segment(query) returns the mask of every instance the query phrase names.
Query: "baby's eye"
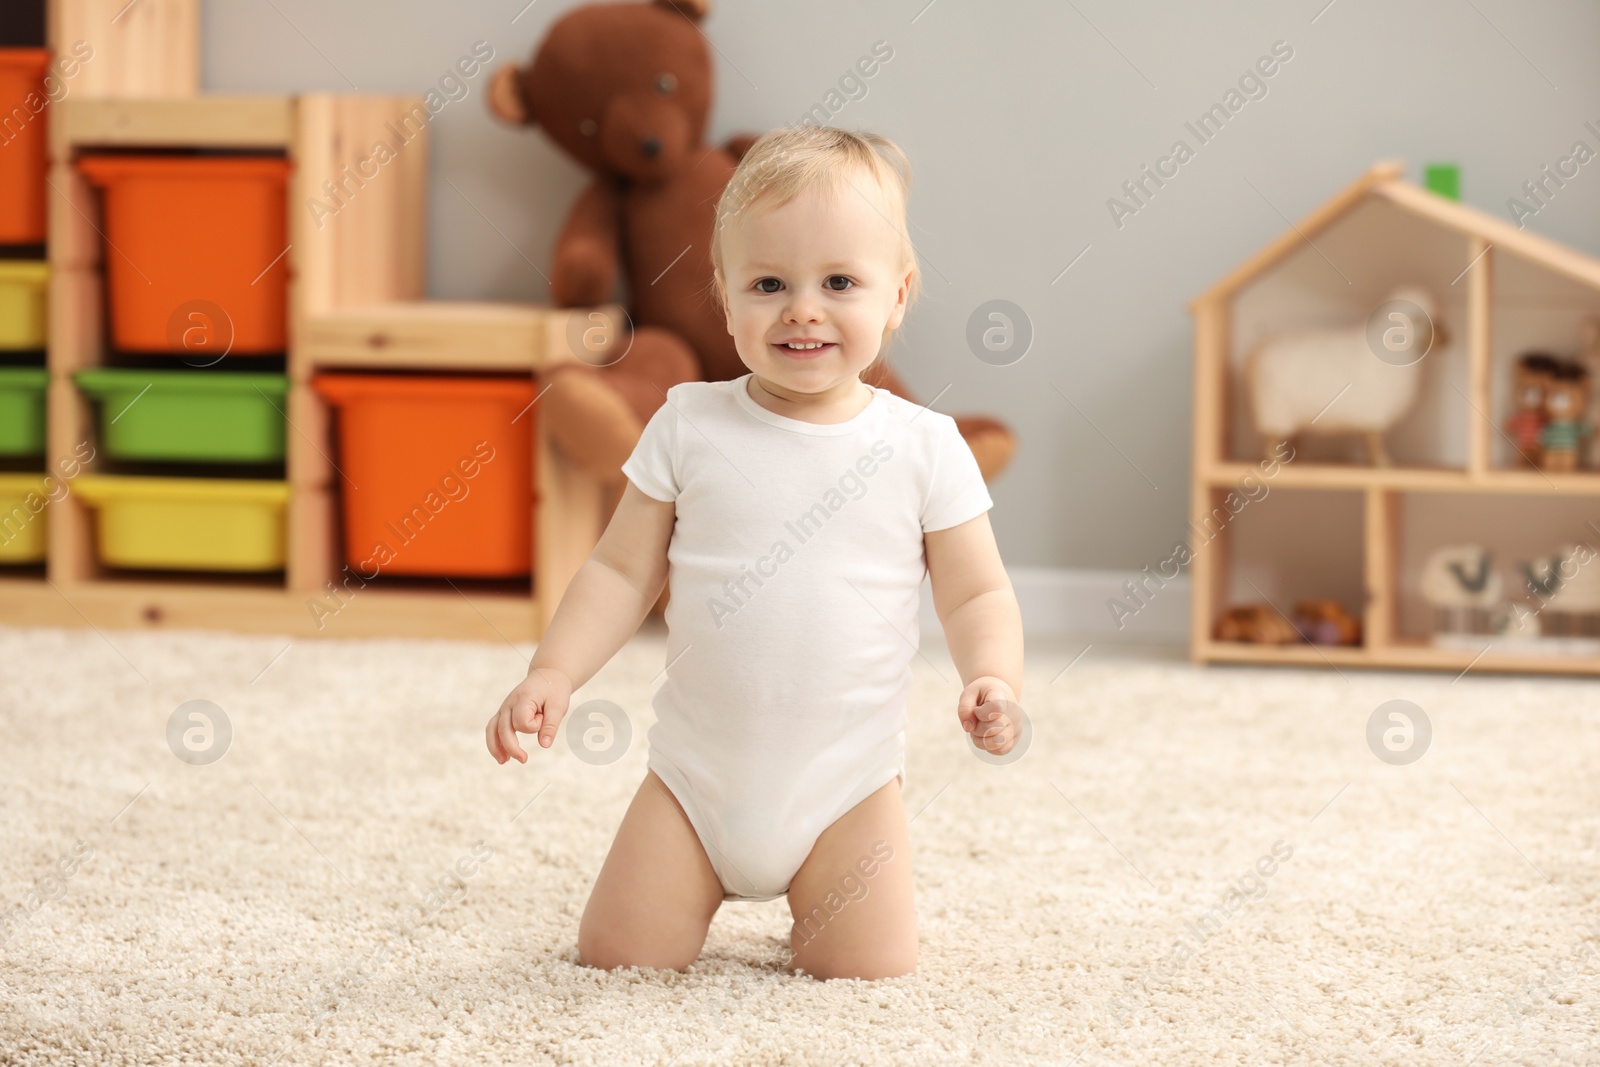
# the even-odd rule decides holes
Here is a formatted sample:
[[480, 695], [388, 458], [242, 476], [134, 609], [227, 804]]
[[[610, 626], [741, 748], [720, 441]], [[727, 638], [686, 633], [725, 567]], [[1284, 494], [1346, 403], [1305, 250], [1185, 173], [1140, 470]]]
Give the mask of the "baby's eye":
[[[846, 291], [855, 284], [852, 279], [841, 275], [833, 275], [828, 278], [825, 283], [826, 287], [833, 291], [841, 292]], [[835, 285], [834, 282], [843, 282], [845, 285]]]
[[[768, 294], [774, 293], [781, 290], [782, 282], [778, 279], [769, 277], [758, 280], [755, 285], [758, 291]], [[772, 287], [767, 287], [770, 282]]]

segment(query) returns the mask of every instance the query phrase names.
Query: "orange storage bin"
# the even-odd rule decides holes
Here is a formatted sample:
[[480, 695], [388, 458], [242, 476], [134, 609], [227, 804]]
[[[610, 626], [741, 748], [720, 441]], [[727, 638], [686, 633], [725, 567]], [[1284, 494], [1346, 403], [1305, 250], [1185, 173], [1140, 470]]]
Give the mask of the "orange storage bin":
[[141, 352], [192, 352], [209, 358], [284, 352], [287, 334], [287, 189], [291, 164], [281, 158], [92, 155], [79, 159], [77, 168], [91, 182], [104, 189], [104, 219], [112, 343], [119, 349]]
[[46, 241], [47, 101], [44, 82], [50, 58], [47, 48], [0, 49], [0, 136], [0, 244], [40, 244]]
[[334, 476], [343, 498], [345, 558], [353, 570], [370, 579], [378, 573], [463, 577], [508, 577], [529, 574], [532, 568], [534, 487], [532, 450], [535, 389], [531, 378], [455, 378], [321, 373], [312, 379], [313, 390], [337, 408], [340, 476]]

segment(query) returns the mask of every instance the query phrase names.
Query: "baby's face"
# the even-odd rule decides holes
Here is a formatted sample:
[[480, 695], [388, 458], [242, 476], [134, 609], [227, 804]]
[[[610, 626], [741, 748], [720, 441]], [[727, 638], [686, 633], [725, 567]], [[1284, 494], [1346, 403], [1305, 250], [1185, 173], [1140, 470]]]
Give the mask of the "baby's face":
[[[904, 316], [911, 266], [901, 261], [901, 239], [889, 219], [894, 213], [871, 176], [854, 175], [832, 195], [825, 189], [810, 189], [781, 207], [747, 209], [724, 230], [725, 314], [742, 362], [760, 378], [796, 392], [817, 394], [861, 373], [878, 355], [886, 328], [898, 328]], [[823, 342], [819, 348], [797, 349], [798, 342]]]

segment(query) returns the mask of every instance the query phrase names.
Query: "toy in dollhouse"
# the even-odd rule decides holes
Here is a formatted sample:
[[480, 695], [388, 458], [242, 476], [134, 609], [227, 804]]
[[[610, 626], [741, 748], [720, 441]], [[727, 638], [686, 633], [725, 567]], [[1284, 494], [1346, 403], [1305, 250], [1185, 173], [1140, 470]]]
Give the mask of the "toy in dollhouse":
[[1515, 411], [1507, 420], [1505, 428], [1517, 451], [1523, 465], [1535, 468], [1540, 467], [1540, 438], [1546, 422], [1545, 402], [1559, 360], [1547, 353], [1531, 352], [1519, 357], [1514, 370], [1515, 378], [1513, 392]]
[[1586, 420], [1589, 388], [1588, 372], [1583, 367], [1573, 363], [1561, 363], [1554, 369], [1545, 400], [1545, 424], [1539, 434], [1540, 466], [1546, 472], [1569, 473], [1577, 470], [1580, 445], [1593, 430]]
[[1448, 337], [1431, 294], [1418, 286], [1396, 288], [1367, 322], [1339, 328], [1287, 331], [1266, 337], [1246, 358], [1245, 377], [1255, 425], [1262, 437], [1266, 455], [1275, 455], [1282, 442], [1303, 434], [1340, 435], [1358, 434], [1364, 437], [1368, 464], [1384, 468], [1391, 465], [1383, 435], [1404, 417], [1418, 397], [1423, 357], [1448, 345]]
[[[1566, 544], [1540, 559], [1519, 561], [1513, 569], [1517, 581], [1507, 584], [1493, 566], [1491, 552], [1479, 544], [1444, 546], [1430, 554], [1421, 573], [1421, 594], [1432, 610], [1433, 645], [1479, 651], [1490, 641], [1498, 651], [1559, 655], [1600, 655], [1600, 553], [1587, 544]], [[1523, 596], [1509, 599], [1503, 591], [1513, 584]]]
[[1361, 622], [1339, 602], [1331, 599], [1310, 599], [1297, 602], [1294, 618], [1295, 628], [1307, 643], [1328, 646], [1357, 646], [1361, 644]]
[[[1588, 379], [1591, 384], [1600, 380], [1600, 319], [1589, 319], [1584, 326], [1584, 338], [1581, 362], [1588, 372]], [[1590, 470], [1600, 470], [1600, 415], [1591, 404], [1589, 411], [1589, 432], [1587, 436], [1587, 461], [1579, 465]]]
[[1518, 359], [1514, 367], [1513, 410], [1503, 427], [1517, 450], [1521, 465], [1557, 474], [1600, 469], [1600, 444], [1590, 402], [1591, 384], [1600, 372], [1600, 320], [1590, 320], [1584, 327], [1584, 352], [1580, 359], [1561, 358], [1546, 352], [1527, 352]]
[[1524, 564], [1529, 590], [1539, 598], [1544, 635], [1560, 638], [1600, 638], [1600, 560], [1590, 545], [1562, 545], [1548, 560], [1542, 561], [1537, 572], [1529, 565]]
[[1357, 646], [1361, 644], [1361, 623], [1339, 602], [1327, 599], [1307, 599], [1296, 603], [1293, 618], [1287, 618], [1269, 603], [1248, 603], [1231, 607], [1218, 619], [1213, 632], [1215, 639], [1221, 641], [1279, 645], [1302, 643], [1329, 646]]
[[1487, 635], [1493, 632], [1492, 613], [1501, 606], [1503, 586], [1500, 574], [1494, 569], [1492, 552], [1480, 545], [1466, 544], [1440, 547], [1425, 560], [1420, 579], [1421, 595], [1431, 608], [1435, 644], [1448, 644], [1451, 637]]
[[1261, 603], [1250, 603], [1230, 607], [1218, 618], [1212, 635], [1219, 641], [1277, 645], [1298, 642], [1299, 636], [1292, 623], [1269, 604]]

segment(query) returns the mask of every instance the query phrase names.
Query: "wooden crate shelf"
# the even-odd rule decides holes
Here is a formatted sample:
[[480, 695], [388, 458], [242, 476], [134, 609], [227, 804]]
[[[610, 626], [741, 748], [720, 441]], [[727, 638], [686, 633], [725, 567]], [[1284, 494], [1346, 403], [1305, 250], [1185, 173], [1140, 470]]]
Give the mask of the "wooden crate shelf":
[[[508, 303], [419, 301], [401, 302], [334, 310], [306, 317], [296, 346], [303, 366], [351, 369], [455, 369], [480, 371], [542, 371], [562, 360], [577, 360], [569, 341], [571, 324], [590, 311]], [[614, 317], [621, 310], [613, 306], [595, 310]]]
[[[82, 443], [98, 441], [92, 409], [71, 378], [76, 371], [105, 363], [103, 258], [106, 254], [98, 197], [72, 165], [83, 150], [156, 147], [282, 151], [291, 161], [289, 322], [286, 479], [290, 486], [287, 568], [280, 579], [240, 579], [217, 573], [158, 580], [107, 571], [94, 556], [92, 514], [74, 493], [49, 507], [48, 579], [0, 574], [0, 623], [114, 628], [208, 628], [305, 636], [433, 636], [519, 642], [541, 638], [562, 593], [597, 541], [616, 495], [576, 469], [554, 448], [539, 418], [525, 420], [533, 436], [535, 551], [527, 584], [511, 593], [444, 581], [385, 588], [380, 580], [360, 589], [331, 615], [314, 607], [341, 604], [329, 590], [343, 578], [330, 412], [307, 383], [319, 367], [417, 372], [494, 371], [538, 376], [558, 361], [577, 358], [568, 341], [572, 318], [620, 309], [559, 309], [529, 305], [423, 301], [427, 128], [399, 130], [422, 103], [413, 97], [316, 94], [294, 98], [197, 96], [162, 99], [68, 99], [52, 108], [49, 260], [52, 264], [48, 465], [52, 468]], [[310, 209], [328, 183], [351, 182], [349, 171], [381, 136], [397, 141], [393, 157], [341, 202], [331, 219]]]
[[87, 623], [105, 629], [204, 629], [281, 634], [297, 637], [439, 637], [491, 641], [534, 641], [543, 633], [536, 603], [532, 597], [444, 589], [437, 591], [360, 590], [333, 616], [313, 611], [313, 597], [228, 583], [226, 579], [155, 583], [132, 580], [96, 580], [54, 586], [44, 580], [0, 579], [0, 624], [81, 627]]
[[[1258, 484], [1301, 494], [1355, 495], [1362, 519], [1350, 528], [1360, 553], [1359, 609], [1364, 630], [1360, 647], [1280, 646], [1215, 641], [1213, 624], [1225, 608], [1234, 577], [1262, 564], [1241, 554], [1236, 520], [1198, 536], [1191, 565], [1191, 658], [1194, 662], [1453, 671], [1600, 674], [1600, 657], [1536, 652], [1497, 647], [1490, 634], [1475, 648], [1434, 647], [1401, 628], [1403, 512], [1412, 495], [1445, 494], [1439, 501], [1479, 497], [1492, 509], [1491, 494], [1534, 503], [1554, 498], [1571, 505], [1600, 494], [1600, 472], [1562, 474], [1492, 466], [1500, 418], [1491, 401], [1497, 331], [1495, 312], [1508, 256], [1557, 278], [1566, 299], [1600, 312], [1600, 261], [1404, 182], [1400, 164], [1382, 163], [1314, 210], [1189, 305], [1195, 317], [1191, 532], [1197, 531], [1231, 493]], [[1241, 435], [1236, 369], [1241, 350], [1263, 331], [1258, 315], [1267, 299], [1252, 288], [1278, 271], [1291, 270], [1293, 280], [1272, 291], [1300, 300], [1324, 270], [1328, 289], [1344, 293], [1351, 280], [1335, 276], [1328, 234], [1343, 220], [1375, 203], [1445, 232], [1432, 256], [1459, 255], [1437, 284], [1460, 317], [1463, 363], [1451, 402], [1459, 402], [1465, 442], [1455, 455], [1432, 465], [1413, 463], [1382, 467], [1297, 460], [1281, 463], [1268, 475], [1262, 465], [1239, 457]], [[1248, 296], [1258, 319], [1241, 322], [1241, 304]], [[1550, 543], [1571, 542], [1572, 533], [1553, 532]], [[1528, 267], [1521, 266], [1522, 297], [1526, 298]], [[1368, 280], [1353, 269], [1338, 273]]]
[[75, 44], [85, 42], [94, 52], [69, 83], [72, 95], [82, 98], [191, 98], [199, 92], [200, 52], [199, 0], [50, 0], [48, 8], [48, 39], [58, 55], [70, 54]]
[[135, 147], [287, 149], [294, 140], [295, 101], [288, 97], [207, 95], [188, 98], [105, 100], [72, 96], [53, 106], [51, 139], [57, 146], [92, 147]]

